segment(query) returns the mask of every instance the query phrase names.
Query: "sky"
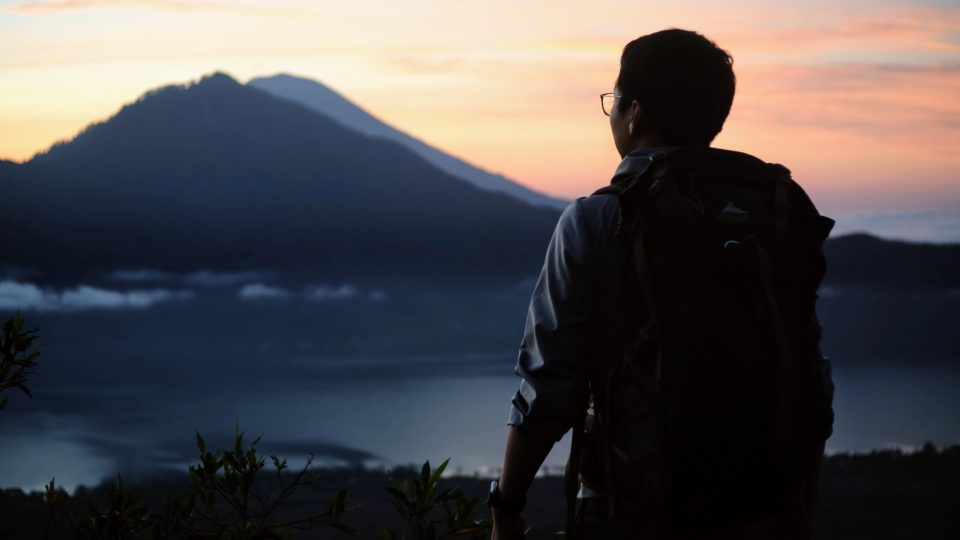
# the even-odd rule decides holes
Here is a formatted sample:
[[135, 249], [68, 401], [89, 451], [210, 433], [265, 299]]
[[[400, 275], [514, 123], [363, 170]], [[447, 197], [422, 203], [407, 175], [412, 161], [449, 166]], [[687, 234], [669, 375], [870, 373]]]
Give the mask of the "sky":
[[284, 72], [319, 80], [387, 122], [461, 158], [546, 193], [569, 198], [585, 195], [607, 183], [619, 160], [598, 95], [612, 89], [623, 44], [641, 35], [672, 26], [700, 31], [732, 54], [739, 87], [729, 119], [713, 146], [744, 151], [787, 165], [823, 211], [865, 216], [954, 215], [960, 211], [960, 4], [954, 2], [681, 0], [661, 5], [641, 1], [375, 0], [355, 2], [304, 0], [243, 1], [129, 0], [0, 0], [0, 158], [22, 161], [113, 113], [149, 89], [172, 83], [185, 83], [220, 69], [241, 80]]

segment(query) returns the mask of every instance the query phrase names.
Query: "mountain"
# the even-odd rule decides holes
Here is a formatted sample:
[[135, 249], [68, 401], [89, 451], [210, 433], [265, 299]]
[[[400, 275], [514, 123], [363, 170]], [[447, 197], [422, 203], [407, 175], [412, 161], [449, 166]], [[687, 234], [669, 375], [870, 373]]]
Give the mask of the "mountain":
[[314, 279], [411, 276], [426, 279], [521, 279], [537, 272], [559, 211], [532, 206], [506, 195], [477, 188], [442, 171], [403, 146], [387, 139], [364, 136], [302, 106], [242, 84], [219, 72], [190, 85], [165, 87], [149, 92], [106, 121], [89, 126], [71, 141], [57, 144], [23, 165], [3, 164], [0, 175], [0, 265], [41, 269], [48, 277], [68, 279], [116, 269], [149, 268], [171, 271], [260, 269], [302, 274]]
[[845, 286], [867, 286], [902, 289], [927, 290], [943, 289], [960, 291], [960, 244], [927, 244], [881, 239], [867, 234], [859, 233], [832, 238], [824, 245], [824, 252], [828, 262], [826, 281], [831, 284]]
[[564, 208], [569, 201], [553, 198], [525, 187], [501, 175], [488, 172], [450, 155], [383, 122], [331, 89], [316, 81], [284, 74], [269, 77], [255, 78], [246, 84], [276, 96], [301, 104], [340, 123], [344, 126], [369, 136], [385, 138], [400, 143], [441, 170], [482, 189], [507, 194], [532, 205], [560, 209]]

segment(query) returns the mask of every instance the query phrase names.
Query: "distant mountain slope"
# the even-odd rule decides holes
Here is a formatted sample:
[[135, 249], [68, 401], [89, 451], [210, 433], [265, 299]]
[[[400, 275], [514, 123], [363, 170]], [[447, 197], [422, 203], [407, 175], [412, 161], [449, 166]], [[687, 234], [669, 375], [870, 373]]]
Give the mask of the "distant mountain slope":
[[960, 291], [960, 244], [922, 244], [880, 239], [866, 234], [852, 234], [831, 239], [826, 242], [824, 250], [828, 263], [826, 282], [841, 285], [864, 285], [897, 288], [924, 289], [951, 289]]
[[469, 164], [384, 123], [344, 97], [318, 82], [285, 74], [253, 79], [246, 84], [277, 96], [299, 103], [331, 118], [349, 128], [369, 136], [383, 137], [402, 144], [445, 172], [462, 179], [482, 189], [508, 194], [533, 205], [561, 209], [569, 202], [553, 198], [525, 187], [501, 175], [491, 173]]
[[50, 275], [67, 277], [117, 268], [154, 268], [172, 271], [204, 269], [267, 269], [304, 274], [314, 279], [409, 276], [431, 279], [522, 279], [536, 272], [559, 213], [553, 209], [532, 207], [507, 195], [485, 191], [449, 176], [396, 142], [364, 136], [302, 106], [238, 83], [225, 74], [215, 74], [189, 85], [152, 90], [105, 122], [91, 125], [70, 142], [58, 144], [25, 164], [0, 167], [0, 265], [40, 268]]

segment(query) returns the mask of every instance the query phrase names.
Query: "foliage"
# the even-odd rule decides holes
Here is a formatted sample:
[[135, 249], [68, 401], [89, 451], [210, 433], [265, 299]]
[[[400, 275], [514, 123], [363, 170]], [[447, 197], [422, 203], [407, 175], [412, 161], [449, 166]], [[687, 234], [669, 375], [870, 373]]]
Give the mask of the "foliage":
[[275, 474], [273, 481], [258, 482], [258, 474], [265, 469], [265, 458], [257, 453], [256, 446], [260, 441], [259, 436], [245, 448], [243, 442], [244, 434], [237, 429], [233, 449], [226, 451], [208, 451], [203, 438], [197, 433], [197, 445], [200, 452], [200, 464], [189, 467], [190, 489], [185, 507], [182, 499], [168, 499], [167, 507], [174, 513], [194, 513], [189, 519], [191, 534], [201, 532], [211, 538], [273, 538], [292, 530], [303, 530], [319, 525], [328, 526], [345, 533], [353, 533], [352, 529], [337, 520], [346, 511], [347, 493], [343, 490], [337, 490], [326, 509], [302, 517], [280, 518], [278, 511], [286, 505], [297, 489], [311, 485], [316, 478], [312, 466], [313, 456], [309, 458], [304, 466], [291, 477], [285, 477], [283, 473], [288, 469], [287, 460], [269, 455]]
[[85, 540], [104, 539], [115, 540], [139, 538], [149, 538], [156, 537], [153, 533], [157, 520], [149, 511], [144, 504], [140, 495], [125, 488], [121, 477], [118, 475], [114, 488], [109, 491], [107, 504], [101, 509], [89, 503], [89, 514], [87, 518], [73, 524], [74, 533], [77, 538]]
[[[0, 393], [15, 387], [32, 399], [32, 394], [26, 384], [28, 377], [34, 373], [39, 352], [30, 350], [39, 338], [36, 329], [23, 331], [25, 321], [18, 311], [9, 319], [3, 322], [0, 334]], [[0, 397], [0, 409], [4, 408], [7, 402], [8, 397]]]
[[316, 480], [311, 457], [303, 467], [293, 474], [287, 474], [287, 460], [273, 455], [269, 456], [274, 474], [265, 477], [266, 458], [257, 451], [258, 438], [245, 446], [243, 433], [237, 429], [232, 449], [210, 451], [200, 433], [196, 434], [200, 462], [189, 467], [189, 487], [185, 493], [172, 492], [168, 495], [159, 512], [151, 512], [143, 502], [139, 494], [125, 488], [119, 476], [104, 506], [89, 505], [88, 514], [78, 519], [62, 507], [63, 492], [57, 490], [53, 481], [47, 486], [45, 497], [51, 514], [51, 522], [64, 516], [74, 537], [83, 540], [102, 540], [170, 538], [222, 540], [229, 539], [279, 539], [292, 537], [298, 531], [325, 526], [350, 535], [355, 531], [339, 520], [347, 509], [348, 494], [343, 490], [336, 491], [326, 508], [293, 514], [289, 512], [291, 499], [300, 489], [311, 485]]
[[[439, 481], [449, 462], [449, 458], [433, 471], [428, 461], [423, 464], [419, 478], [406, 479], [398, 483], [391, 475], [387, 489], [391, 503], [403, 517], [409, 527], [411, 537], [386, 527], [381, 528], [381, 539], [386, 540], [436, 540], [460, 537], [478, 539], [490, 537], [490, 521], [478, 521], [473, 518], [481, 504], [481, 499], [468, 497], [455, 487], [449, 487], [440, 491]], [[439, 508], [443, 509], [444, 519], [438, 519]]]

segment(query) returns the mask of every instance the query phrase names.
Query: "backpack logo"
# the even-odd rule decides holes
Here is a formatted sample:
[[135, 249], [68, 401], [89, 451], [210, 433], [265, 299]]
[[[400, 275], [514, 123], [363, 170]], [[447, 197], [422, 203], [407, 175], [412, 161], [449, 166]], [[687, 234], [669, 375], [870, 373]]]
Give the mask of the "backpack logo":
[[733, 201], [729, 201], [725, 207], [721, 212], [721, 214], [730, 215], [749, 215], [749, 212], [737, 207]]
[[753, 218], [750, 213], [737, 206], [733, 201], [729, 201], [718, 216], [718, 220], [722, 222], [736, 224], [753, 224]]

